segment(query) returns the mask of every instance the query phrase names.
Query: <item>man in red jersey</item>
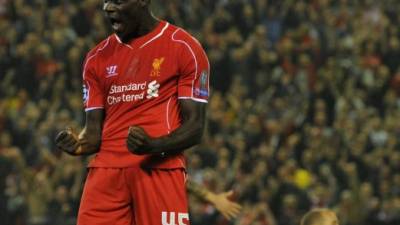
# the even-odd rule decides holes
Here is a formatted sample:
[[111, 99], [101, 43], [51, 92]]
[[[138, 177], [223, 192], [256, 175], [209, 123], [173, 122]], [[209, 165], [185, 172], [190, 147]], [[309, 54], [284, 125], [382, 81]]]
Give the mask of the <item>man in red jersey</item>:
[[209, 63], [206, 55], [199, 42], [182, 29], [153, 17], [149, 8], [150, 0], [105, 0], [103, 8], [115, 32], [89, 52], [84, 63], [83, 79], [86, 120], [85, 126], [78, 136], [68, 129], [59, 133], [56, 138], [58, 148], [72, 155], [85, 155], [97, 153], [89, 166], [89, 173], [85, 184], [78, 216], [78, 225], [173, 225], [189, 225], [188, 209], [185, 185], [185, 162], [182, 151], [200, 142], [205, 122], [205, 105], [209, 92]]

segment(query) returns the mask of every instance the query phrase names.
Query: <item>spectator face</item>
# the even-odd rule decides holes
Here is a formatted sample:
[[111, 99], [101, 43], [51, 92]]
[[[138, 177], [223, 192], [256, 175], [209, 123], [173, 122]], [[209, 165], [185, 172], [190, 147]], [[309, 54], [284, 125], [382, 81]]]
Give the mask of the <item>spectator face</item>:
[[107, 17], [111, 23], [112, 28], [121, 39], [125, 39], [132, 35], [136, 35], [139, 29], [143, 22], [143, 17], [144, 13], [148, 8], [149, 1], [143, 0], [104, 0], [103, 9], [105, 12]]

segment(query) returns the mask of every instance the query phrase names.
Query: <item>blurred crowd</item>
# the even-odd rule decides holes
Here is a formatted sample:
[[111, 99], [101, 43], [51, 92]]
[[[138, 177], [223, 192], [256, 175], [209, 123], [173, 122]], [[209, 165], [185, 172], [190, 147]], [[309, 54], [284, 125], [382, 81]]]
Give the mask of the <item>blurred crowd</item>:
[[[225, 221], [213, 207], [191, 198], [191, 225], [297, 225], [302, 215], [312, 207], [327, 207], [336, 211], [342, 225], [400, 225], [400, 68], [398, 64], [400, 57], [400, 2], [396, 0], [181, 0], [153, 1], [155, 15], [185, 28], [200, 40], [207, 52], [212, 66], [211, 85], [213, 89], [209, 104], [207, 130], [202, 144], [187, 152], [190, 178], [217, 192], [235, 189], [235, 199], [245, 206], [240, 216], [232, 222]], [[88, 50], [109, 34], [109, 25], [101, 12], [101, 0], [0, 0], [0, 211], [1, 225], [69, 225], [75, 223], [87, 160], [70, 157], [56, 150], [53, 140], [58, 131], [69, 125], [78, 130], [83, 123], [81, 72], [83, 58]]]

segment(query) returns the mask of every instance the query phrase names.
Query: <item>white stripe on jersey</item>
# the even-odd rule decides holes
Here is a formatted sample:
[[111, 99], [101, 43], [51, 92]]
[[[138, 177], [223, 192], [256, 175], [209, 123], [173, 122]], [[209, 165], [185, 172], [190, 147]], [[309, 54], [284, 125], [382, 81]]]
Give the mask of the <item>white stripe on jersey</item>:
[[195, 77], [192, 81], [192, 88], [191, 95], [192, 99], [194, 97], [193, 95], [194, 87], [194, 83], [197, 78], [198, 68], [198, 64], [197, 59], [194, 52], [191, 47], [186, 41], [182, 40], [175, 39], [174, 37], [177, 32], [181, 30], [179, 27], [173, 34], [172, 33], [171, 39], [176, 42], [182, 43], [188, 47], [194, 59], [195, 63]]
[[192, 97], [178, 97], [178, 99], [190, 99], [197, 102], [208, 103], [208, 100], [198, 98]]
[[[103, 47], [102, 47], [98, 49], [97, 49], [95, 53], [89, 57], [87, 59], [84, 66], [83, 73], [83, 79], [85, 82], [86, 69], [89, 61], [95, 57], [100, 51], [104, 50], [109, 43], [110, 42], [110, 38], [109, 36], [106, 42]], [[87, 92], [87, 96], [88, 94], [86, 102], [89, 103], [90, 99], [90, 84], [88, 83], [87, 82], [88, 88]]]
[[161, 32], [151, 39], [145, 43], [141, 46], [139, 47], [142, 48], [151, 42], [162, 36], [165, 30], [168, 28], [169, 24], [170, 23], [166, 23], [166, 24], [161, 31]]

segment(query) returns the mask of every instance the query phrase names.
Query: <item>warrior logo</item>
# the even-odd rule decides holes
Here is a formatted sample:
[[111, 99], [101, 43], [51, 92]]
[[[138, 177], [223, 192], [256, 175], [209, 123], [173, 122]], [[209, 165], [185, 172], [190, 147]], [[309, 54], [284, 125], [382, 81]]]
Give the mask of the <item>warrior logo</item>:
[[118, 75], [119, 74], [115, 71], [117, 71], [117, 66], [115, 65], [111, 65], [113, 66], [108, 66], [106, 69], [107, 73], [106, 77], [109, 77]]

